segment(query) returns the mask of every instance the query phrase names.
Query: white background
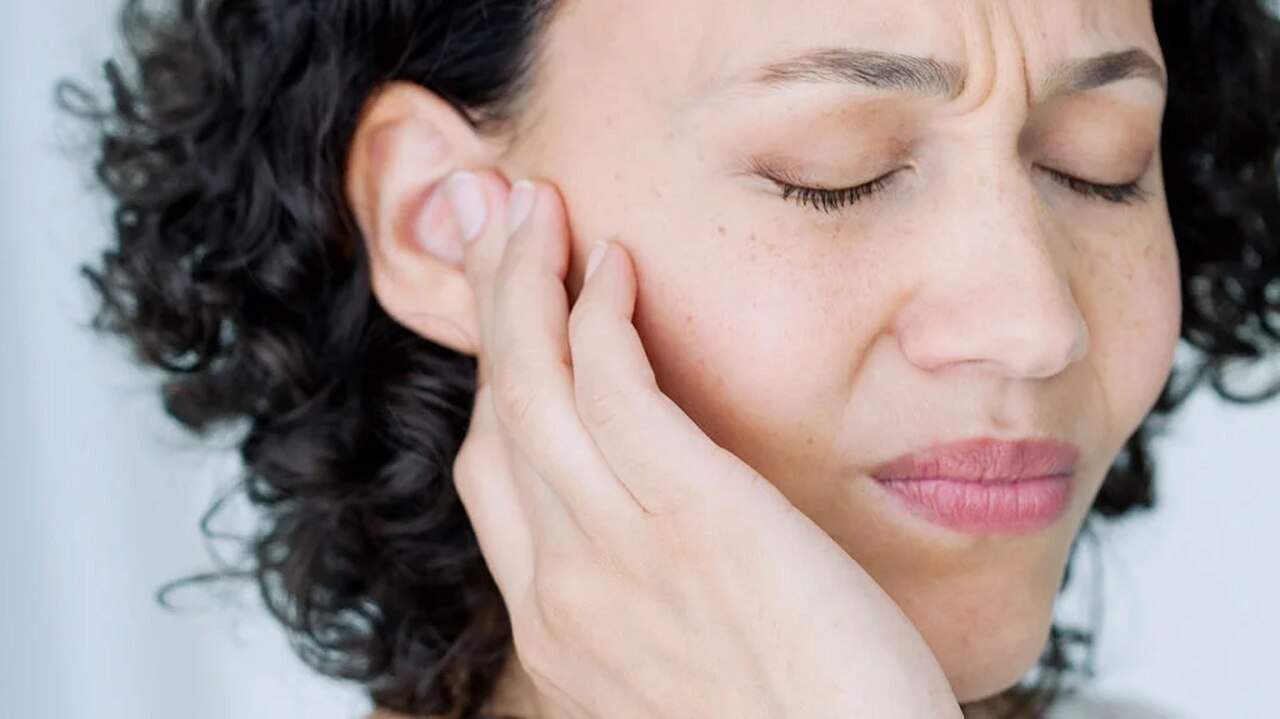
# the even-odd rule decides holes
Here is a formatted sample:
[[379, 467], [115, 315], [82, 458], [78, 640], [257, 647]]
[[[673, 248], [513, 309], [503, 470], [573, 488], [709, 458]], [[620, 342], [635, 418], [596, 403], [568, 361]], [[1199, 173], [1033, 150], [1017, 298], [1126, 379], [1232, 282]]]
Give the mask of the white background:
[[[113, 48], [114, 0], [47, 0], [0, 4], [0, 393], [0, 716], [61, 719], [220, 718], [260, 717], [321, 719], [358, 717], [369, 705], [355, 689], [313, 675], [290, 654], [282, 635], [246, 592], [233, 604], [199, 591], [174, 595], [189, 609], [181, 615], [161, 611], [152, 594], [164, 582], [211, 567], [196, 528], [201, 513], [236, 471], [234, 454], [188, 440], [161, 414], [152, 378], [131, 368], [119, 347], [98, 340], [85, 327], [92, 305], [75, 268], [106, 242], [108, 205], [90, 193], [90, 169], [67, 160], [61, 149], [79, 140], [78, 127], [54, 111], [51, 88], [58, 77], [99, 78], [98, 63]], [[1201, 393], [1155, 447], [1161, 467], [1159, 510], [1104, 532], [1105, 612], [1099, 659], [1099, 691], [1147, 700], [1188, 717], [1271, 717], [1280, 715], [1280, 683], [1274, 679], [1280, 628], [1276, 550], [1280, 545], [1280, 479], [1273, 451], [1280, 436], [1280, 405], [1237, 409]]]

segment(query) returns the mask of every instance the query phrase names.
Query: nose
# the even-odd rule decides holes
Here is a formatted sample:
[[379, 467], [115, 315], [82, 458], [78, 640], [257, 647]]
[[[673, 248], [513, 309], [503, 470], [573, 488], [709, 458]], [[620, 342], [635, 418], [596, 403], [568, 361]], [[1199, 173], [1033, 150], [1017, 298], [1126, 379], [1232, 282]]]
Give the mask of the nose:
[[1010, 378], [1049, 378], [1087, 354], [1090, 332], [1074, 296], [1069, 265], [1070, 242], [1038, 196], [1028, 173], [1017, 166], [961, 181], [929, 221], [927, 259], [922, 262], [918, 285], [895, 319], [894, 332], [904, 355], [914, 364], [930, 372], [954, 368], [991, 373]]

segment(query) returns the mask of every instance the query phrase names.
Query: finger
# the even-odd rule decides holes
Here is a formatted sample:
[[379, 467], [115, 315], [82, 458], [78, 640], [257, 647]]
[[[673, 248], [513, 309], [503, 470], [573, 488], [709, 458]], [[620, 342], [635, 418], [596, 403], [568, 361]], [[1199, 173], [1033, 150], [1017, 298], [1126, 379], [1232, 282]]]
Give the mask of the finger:
[[481, 548], [496, 580], [504, 576], [504, 597], [512, 604], [532, 579], [535, 517], [530, 514], [536, 504], [545, 502], [515, 478], [515, 469], [500, 422], [495, 417], [488, 379], [488, 332], [493, 281], [505, 244], [505, 237], [493, 229], [502, 227], [509, 190], [505, 179], [493, 172], [461, 170], [453, 172], [442, 183], [464, 245], [463, 266], [475, 301], [479, 336], [473, 339], [477, 363], [473, 417], [464, 446], [471, 460], [462, 464], [464, 475], [455, 479], [469, 515], [475, 510], [473, 522], [478, 538], [483, 534], [489, 547]]
[[575, 399], [581, 419], [615, 475], [649, 514], [666, 514], [682, 510], [724, 478], [752, 472], [749, 467], [713, 442], [690, 417], [659, 388], [650, 362], [633, 322], [637, 291], [634, 264], [625, 249], [614, 241], [599, 244], [587, 266], [594, 270], [585, 281], [568, 320], [569, 341], [575, 380]]
[[591, 522], [613, 521], [623, 512], [639, 509], [613, 476], [580, 420], [574, 400], [574, 385], [567, 334], [568, 302], [564, 281], [571, 247], [567, 220], [560, 194], [548, 183], [532, 182], [513, 190], [512, 211], [519, 215], [519, 205], [528, 203], [527, 217], [510, 239], [494, 281], [490, 338], [492, 345], [492, 375], [499, 419], [509, 424], [522, 452], [541, 473], [585, 531], [592, 531]]
[[476, 406], [468, 434], [455, 458], [453, 478], [457, 492], [475, 532], [484, 560], [508, 607], [518, 607], [532, 586], [534, 565], [533, 541], [527, 511], [515, 484], [508, 456], [503, 450], [496, 420], [487, 390], [481, 390], [476, 397]]
[[444, 181], [444, 189], [452, 207], [464, 244], [463, 267], [475, 301], [479, 335], [473, 342], [478, 363], [476, 382], [477, 390], [488, 384], [490, 375], [486, 353], [481, 349], [488, 346], [489, 320], [492, 315], [492, 289], [495, 273], [505, 248], [504, 223], [509, 190], [505, 179], [495, 173], [486, 171], [456, 171]]
[[[449, 179], [446, 187], [456, 194], [472, 193], [473, 197], [452, 199], [465, 226], [470, 204], [483, 203], [481, 225], [469, 227], [476, 238], [466, 243], [464, 266], [475, 295], [481, 337], [477, 383], [492, 390], [495, 413], [507, 431], [503, 433], [505, 445], [516, 463], [525, 459], [542, 481], [529, 480], [517, 469], [517, 490], [537, 516], [529, 519], [534, 541], [545, 535], [549, 541], [566, 541], [563, 530], [567, 518], [580, 532], [593, 535], [608, 526], [609, 514], [614, 522], [629, 506], [609, 497], [610, 486], [615, 494], [622, 491], [575, 414], [564, 327], [568, 305], [563, 280], [568, 264], [568, 230], [560, 198], [546, 183], [525, 205], [530, 213], [515, 238], [530, 240], [528, 251], [511, 254], [506, 221], [512, 192], [506, 190], [505, 181], [486, 171]], [[550, 195], [552, 202], [541, 202], [539, 195]]]
[[511, 192], [504, 177], [490, 171], [457, 171], [445, 180], [445, 189], [464, 241], [464, 271], [472, 288], [480, 336], [475, 344], [477, 361], [476, 394], [476, 409], [486, 420], [483, 426], [473, 426], [471, 433], [492, 433], [493, 440], [485, 444], [489, 451], [502, 456], [504, 460], [500, 482], [508, 489], [503, 501], [513, 501], [521, 507], [525, 518], [525, 540], [530, 552], [536, 556], [536, 543], [550, 541], [562, 543], [569, 540], [567, 529], [576, 525], [552, 490], [539, 478], [531, 478], [522, 470], [524, 454], [513, 442], [508, 430], [497, 416], [498, 398], [492, 395], [492, 369], [495, 352], [493, 343], [494, 295], [498, 272], [507, 245], [506, 218]]

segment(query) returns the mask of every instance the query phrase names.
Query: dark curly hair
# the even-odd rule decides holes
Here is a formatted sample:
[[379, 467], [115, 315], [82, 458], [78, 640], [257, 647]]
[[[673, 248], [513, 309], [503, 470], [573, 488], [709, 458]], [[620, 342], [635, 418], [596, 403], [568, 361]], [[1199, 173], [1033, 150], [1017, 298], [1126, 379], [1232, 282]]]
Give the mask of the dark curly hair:
[[[503, 130], [519, 112], [556, 0], [173, 0], [160, 10], [127, 0], [120, 17], [126, 52], [103, 66], [110, 95], [106, 102], [72, 79], [58, 83], [56, 102], [93, 128], [96, 176], [114, 202], [114, 237], [97, 264], [80, 268], [101, 301], [91, 326], [127, 340], [139, 362], [163, 369], [163, 406], [180, 424], [203, 436], [213, 427], [239, 425], [244, 472], [236, 487], [262, 511], [240, 565], [201, 577], [251, 577], [303, 660], [321, 673], [360, 682], [379, 706], [406, 713], [472, 717], [488, 699], [501, 666], [512, 650], [509, 619], [452, 483], [451, 464], [468, 426], [475, 388], [475, 360], [437, 345], [396, 324], [373, 299], [365, 248], [343, 194], [344, 160], [363, 101], [382, 84], [399, 78], [426, 86], [450, 102], [481, 132]], [[1251, 394], [1228, 388], [1229, 376], [1275, 350], [1280, 338], [1280, 194], [1277, 183], [1280, 26], [1263, 0], [1153, 0], [1153, 12], [1171, 80], [1161, 143], [1166, 187], [1179, 252], [1184, 300], [1182, 333], [1190, 360], [1177, 364], [1155, 407], [1116, 458], [1070, 555], [1091, 535], [1091, 522], [1153, 507], [1155, 467], [1147, 445], [1171, 414], [1202, 381], [1230, 401], [1255, 403], [1280, 393], [1280, 379]], [[1019, 685], [996, 697], [1010, 716], [1036, 716], [1071, 688], [1066, 679], [1092, 676], [1092, 630], [1054, 624], [1039, 663]]]

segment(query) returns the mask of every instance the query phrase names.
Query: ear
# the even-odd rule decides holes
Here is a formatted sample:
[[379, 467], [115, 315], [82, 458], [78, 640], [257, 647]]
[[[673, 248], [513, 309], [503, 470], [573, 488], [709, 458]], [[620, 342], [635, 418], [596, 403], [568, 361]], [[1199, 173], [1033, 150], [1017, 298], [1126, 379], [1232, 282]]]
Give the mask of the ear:
[[396, 81], [384, 85], [365, 101], [348, 153], [344, 181], [345, 195], [363, 236], [369, 259], [373, 292], [380, 305], [399, 323], [421, 336], [461, 353], [476, 355], [479, 330], [473, 294], [462, 265], [462, 243], [457, 221], [442, 193], [432, 193], [454, 169], [495, 169], [500, 150], [482, 137], [452, 105], [428, 89], [410, 82]]

